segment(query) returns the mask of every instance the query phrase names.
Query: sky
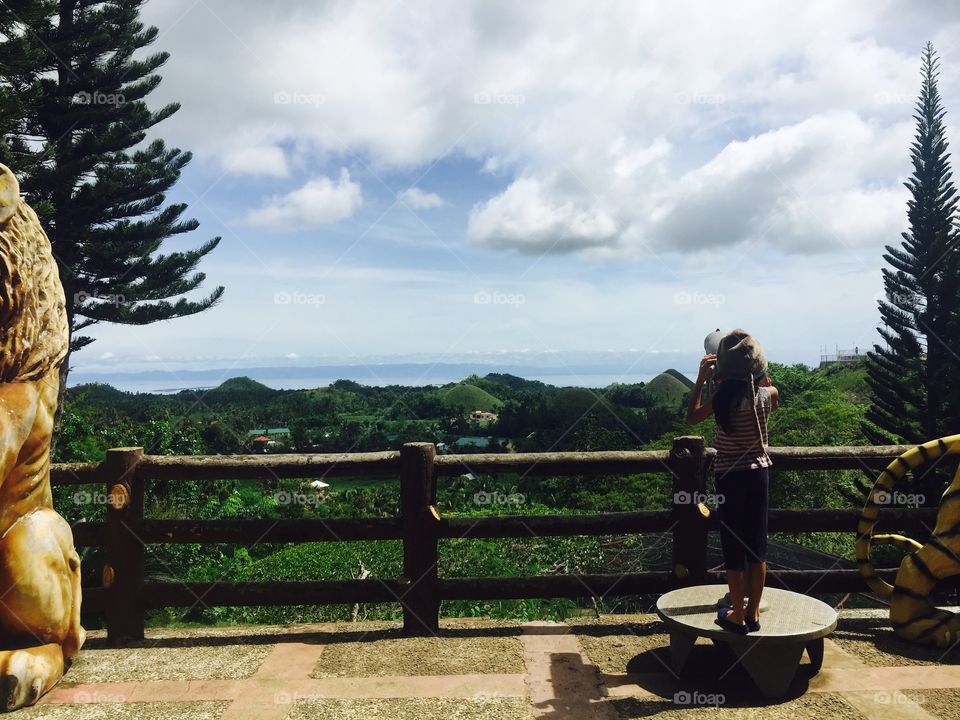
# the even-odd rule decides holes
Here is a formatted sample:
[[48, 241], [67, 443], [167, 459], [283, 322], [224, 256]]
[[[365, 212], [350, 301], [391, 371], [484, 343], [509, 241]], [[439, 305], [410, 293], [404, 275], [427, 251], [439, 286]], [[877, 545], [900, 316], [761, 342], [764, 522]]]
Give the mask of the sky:
[[200, 229], [167, 242], [165, 250], [187, 249], [219, 235], [222, 243], [202, 263], [207, 288], [227, 287], [221, 304], [197, 316], [141, 327], [95, 326], [96, 342], [72, 356], [73, 369], [92, 372], [421, 360], [447, 363], [477, 358], [564, 362], [572, 353], [626, 353], [648, 366], [661, 353], [690, 352], [693, 365], [706, 332], [742, 326], [762, 340], [772, 361], [817, 364], [821, 346], [868, 347], [876, 340], [884, 245], [898, 243], [906, 225], [906, 189], [922, 48], [929, 39], [941, 56], [940, 85], [953, 149], [960, 147], [960, 2], [808, 2], [786, 6], [760, 2], [415, 1], [351, 2], [308, 0], [151, 0], [142, 16], [161, 33], [150, 50], [171, 53], [150, 107], [178, 101], [182, 108], [151, 134], [194, 155], [168, 199], [187, 204]]

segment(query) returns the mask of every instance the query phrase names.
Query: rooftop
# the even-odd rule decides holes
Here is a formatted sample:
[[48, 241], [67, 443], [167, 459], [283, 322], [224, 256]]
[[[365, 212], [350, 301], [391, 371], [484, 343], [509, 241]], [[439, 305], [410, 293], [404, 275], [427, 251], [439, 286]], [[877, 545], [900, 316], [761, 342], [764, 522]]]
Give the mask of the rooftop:
[[109, 717], [221, 719], [324, 718], [328, 720], [432, 719], [477, 720], [616, 720], [654, 716], [661, 718], [867, 718], [955, 718], [960, 701], [960, 648], [946, 652], [903, 642], [890, 629], [884, 610], [841, 610], [838, 628], [827, 638], [823, 669], [812, 677], [803, 664], [785, 700], [765, 701], [725, 649], [699, 639], [682, 679], [671, 673], [665, 627], [654, 615], [619, 615], [560, 623], [522, 623], [476, 619], [443, 619], [439, 637], [418, 638], [402, 636], [399, 623], [350, 623], [281, 627], [271, 626], [148, 630], [145, 640], [123, 648], [109, 648], [102, 631], [94, 631], [63, 681], [36, 706], [19, 712], [20, 719]]

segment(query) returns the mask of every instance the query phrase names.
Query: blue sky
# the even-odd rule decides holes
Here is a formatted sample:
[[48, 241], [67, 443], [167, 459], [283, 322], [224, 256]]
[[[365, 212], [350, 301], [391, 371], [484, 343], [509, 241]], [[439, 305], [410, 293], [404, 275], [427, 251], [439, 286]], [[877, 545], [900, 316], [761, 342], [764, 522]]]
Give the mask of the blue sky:
[[772, 360], [817, 363], [820, 344], [867, 347], [875, 338], [882, 249], [906, 229], [905, 180], [922, 45], [932, 39], [943, 57], [941, 87], [955, 149], [960, 108], [960, 8], [949, 2], [813, 2], [788, 10], [756, 2], [651, 4], [566, 2], [286, 2], [155, 0], [145, 6], [144, 19], [162, 32], [153, 49], [172, 53], [152, 105], [177, 100], [182, 110], [156, 128], [155, 135], [195, 155], [169, 200], [186, 202], [201, 228], [167, 248], [191, 247], [216, 234], [224, 241], [203, 263], [209, 286], [226, 285], [223, 303], [200, 316], [139, 328], [97, 326], [94, 343], [71, 359], [77, 371], [109, 371], [352, 362], [417, 357], [450, 362], [482, 356], [556, 357], [575, 352], [635, 351], [655, 366], [657, 352], [696, 350], [707, 330], [744, 326], [762, 339]]

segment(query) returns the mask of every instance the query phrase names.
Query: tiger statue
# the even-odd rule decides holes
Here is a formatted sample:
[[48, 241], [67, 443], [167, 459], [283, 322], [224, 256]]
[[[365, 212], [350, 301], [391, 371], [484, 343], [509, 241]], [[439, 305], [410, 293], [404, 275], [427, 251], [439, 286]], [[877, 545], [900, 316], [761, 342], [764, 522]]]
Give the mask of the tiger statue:
[[[928, 442], [911, 449], [894, 459], [879, 475], [868, 497], [858, 523], [856, 553], [859, 569], [866, 582], [874, 592], [889, 599], [891, 623], [897, 634], [907, 640], [935, 645], [942, 648], [951, 647], [960, 637], [960, 615], [938, 608], [931, 603], [929, 596], [939, 581], [960, 573], [960, 467], [941, 498], [935, 527], [930, 540], [925, 545], [898, 534], [873, 535], [885, 494], [889, 497], [896, 483], [909, 471], [947, 455], [960, 454], [960, 435], [953, 435]], [[871, 542], [882, 542], [896, 544], [910, 549], [910, 553], [903, 558], [892, 586], [877, 575], [870, 557]]]
[[50, 479], [50, 446], [59, 391], [59, 369], [67, 354], [69, 336], [64, 293], [49, 241], [33, 210], [20, 198], [18, 182], [9, 169], [0, 164], [0, 710], [7, 711], [32, 704], [60, 680], [70, 659], [76, 655], [86, 636], [80, 622], [80, 563], [69, 524], [53, 509]]

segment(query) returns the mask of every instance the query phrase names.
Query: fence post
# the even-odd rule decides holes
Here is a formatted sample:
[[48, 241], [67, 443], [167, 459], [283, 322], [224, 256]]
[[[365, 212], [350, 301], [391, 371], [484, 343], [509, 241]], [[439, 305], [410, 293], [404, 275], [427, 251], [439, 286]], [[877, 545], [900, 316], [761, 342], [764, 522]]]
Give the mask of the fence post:
[[704, 584], [707, 580], [706, 569], [707, 536], [709, 511], [703, 503], [706, 487], [706, 458], [704, 438], [697, 436], [682, 436], [674, 439], [670, 454], [673, 498], [672, 565], [674, 578], [682, 585]]
[[137, 468], [143, 456], [143, 447], [109, 449], [101, 468], [106, 487], [107, 499], [104, 539], [105, 563], [103, 569], [102, 580], [105, 590], [105, 614], [108, 642], [113, 645], [144, 639], [144, 610], [142, 601], [144, 558], [144, 546], [139, 536], [143, 515], [144, 498], [143, 483]]
[[436, 485], [434, 460], [437, 448], [431, 443], [406, 443], [400, 449], [401, 518], [403, 533], [403, 579], [405, 590], [402, 597], [404, 633], [421, 636], [437, 635], [440, 604], [437, 579], [439, 515], [435, 507]]

